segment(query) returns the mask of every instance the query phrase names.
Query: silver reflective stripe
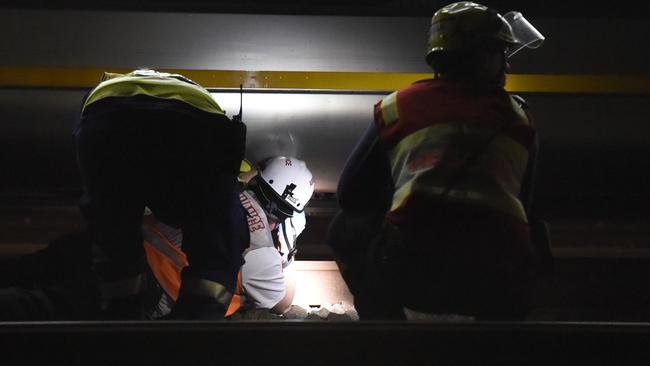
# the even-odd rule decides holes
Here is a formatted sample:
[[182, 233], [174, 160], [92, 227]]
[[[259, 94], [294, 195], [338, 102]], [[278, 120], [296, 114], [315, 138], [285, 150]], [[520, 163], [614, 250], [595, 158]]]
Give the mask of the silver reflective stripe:
[[161, 252], [168, 258], [174, 262], [174, 264], [180, 268], [184, 267], [183, 263], [181, 263], [177, 257], [176, 253], [170, 248], [168, 244], [164, 242], [160, 236], [155, 233], [150, 231], [149, 229], [145, 227], [143, 233], [144, 240], [150, 243], [154, 247]]
[[105, 282], [101, 284], [101, 290], [102, 298], [107, 299], [113, 299], [127, 297], [141, 293], [145, 288], [144, 274], [139, 274], [139, 275], [129, 278], [117, 281], [109, 282]]
[[193, 295], [203, 296], [213, 298], [225, 306], [228, 307], [231, 301], [232, 295], [224, 286], [216, 282], [203, 279], [183, 279], [180, 291], [179, 298], [181, 298], [183, 293], [187, 293]]

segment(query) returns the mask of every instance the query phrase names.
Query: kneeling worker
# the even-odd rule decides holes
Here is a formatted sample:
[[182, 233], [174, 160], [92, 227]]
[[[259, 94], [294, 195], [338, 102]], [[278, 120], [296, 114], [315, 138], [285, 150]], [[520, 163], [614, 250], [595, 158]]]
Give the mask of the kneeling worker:
[[[264, 162], [264, 168], [247, 182], [240, 196], [241, 203], [248, 213], [248, 224], [250, 235], [250, 245], [243, 254], [244, 262], [238, 277], [238, 285], [227, 313], [229, 316], [240, 308], [270, 309], [273, 313], [281, 314], [288, 310], [293, 300], [295, 283], [289, 267], [296, 255], [296, 239], [304, 229], [306, 223], [304, 209], [311, 197], [314, 189], [314, 182], [311, 174], [304, 161], [291, 157], [274, 157]], [[186, 261], [185, 256], [181, 250], [182, 235], [180, 230], [172, 228], [160, 222], [152, 215], [145, 215], [144, 226], [145, 248], [150, 266], [160, 286], [158, 304], [149, 315], [152, 319], [167, 315], [179, 291], [179, 274]]]
[[[296, 239], [305, 227], [304, 208], [313, 193], [314, 186], [311, 173], [304, 162], [294, 158], [276, 157], [268, 160], [260, 174], [252, 177], [239, 197], [247, 212], [251, 240], [243, 255], [244, 263], [239, 274], [236, 289], [226, 315], [231, 315], [239, 309], [268, 309], [277, 314], [282, 314], [291, 306], [295, 284], [289, 272], [296, 250]], [[89, 260], [91, 254], [88, 236], [84, 233], [72, 233], [57, 238], [45, 249], [16, 259], [0, 263], [0, 320], [87, 320], [97, 318], [97, 302]], [[189, 263], [182, 247], [184, 231], [161, 222], [150, 210], [146, 208], [142, 228], [147, 263], [142, 298], [145, 318], [156, 319], [169, 316], [179, 295], [181, 287], [181, 272]], [[248, 177], [257, 173], [249, 172]]]
[[[362, 319], [435, 319], [439, 316], [457, 315], [482, 320], [524, 320], [528, 310], [529, 291], [535, 279], [538, 254], [531, 236], [530, 218], [538, 137], [530, 112], [521, 98], [509, 94], [504, 87], [509, 66], [508, 57], [524, 47], [539, 47], [545, 38], [517, 11], [502, 15], [481, 4], [463, 1], [447, 5], [433, 15], [425, 60], [434, 72], [434, 78], [420, 81], [390, 94], [375, 105], [375, 118], [351, 155], [341, 176], [337, 192], [341, 211], [331, 223], [329, 240], [345, 278], [355, 297], [355, 306]], [[400, 288], [402, 296], [389, 296], [392, 288]]]

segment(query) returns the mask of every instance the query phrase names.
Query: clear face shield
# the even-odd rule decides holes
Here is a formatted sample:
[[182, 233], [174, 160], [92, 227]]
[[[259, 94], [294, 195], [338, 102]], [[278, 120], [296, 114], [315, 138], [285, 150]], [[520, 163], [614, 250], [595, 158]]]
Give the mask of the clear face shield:
[[512, 11], [505, 14], [503, 17], [507, 22], [511, 26], [516, 43], [509, 48], [506, 53], [506, 57], [510, 57], [519, 51], [524, 48], [529, 48], [534, 49], [540, 47], [545, 39], [545, 38], [533, 25], [528, 22], [520, 12]]

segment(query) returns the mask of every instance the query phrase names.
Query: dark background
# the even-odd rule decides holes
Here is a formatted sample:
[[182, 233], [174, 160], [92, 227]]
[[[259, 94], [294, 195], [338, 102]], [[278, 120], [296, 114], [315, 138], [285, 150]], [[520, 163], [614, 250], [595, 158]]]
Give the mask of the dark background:
[[[42, 0], [5, 0], [1, 6], [21, 8], [108, 10], [196, 12], [258, 14], [377, 16], [424, 16], [431, 15], [439, 8], [454, 1], [420, 0], [364, 0], [346, 1], [342, 0], [314, 1], [301, 0], [295, 1], [274, 1], [252, 0], [228, 1], [194, 0], [144, 0], [122, 1]], [[639, 2], [635, 3], [625, 2], [573, 0], [569, 1], [552, 1], [536, 0], [532, 1], [496, 0], [477, 1], [500, 12], [517, 10], [536, 18], [542, 17], [557, 18], [647, 18], [650, 7], [647, 2]]]

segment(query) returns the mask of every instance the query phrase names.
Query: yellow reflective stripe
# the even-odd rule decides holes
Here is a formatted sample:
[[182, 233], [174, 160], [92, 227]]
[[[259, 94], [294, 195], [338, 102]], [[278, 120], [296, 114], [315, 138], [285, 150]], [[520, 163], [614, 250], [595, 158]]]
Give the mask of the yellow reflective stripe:
[[[498, 195], [491, 193], [468, 190], [464, 190], [457, 188], [449, 191], [445, 199], [446, 200], [486, 206], [513, 216], [528, 223], [525, 211], [521, 202], [517, 197], [506, 191], [500, 191]], [[403, 206], [407, 198], [414, 194], [430, 196], [433, 203], [444, 191], [444, 187], [425, 185], [419, 183], [414, 179], [405, 184], [396, 191], [394, 195], [393, 205], [390, 210], [391, 213]]]
[[[500, 195], [496, 197], [493, 193], [487, 194], [484, 192], [456, 189], [451, 189], [447, 195], [447, 199], [459, 201], [466, 203], [488, 206], [494, 209], [511, 215], [527, 223], [526, 213], [520, 200], [515, 196], [503, 190]], [[426, 186], [418, 186], [417, 190], [420, 192], [437, 196], [443, 192], [444, 188], [440, 187]]]
[[84, 108], [97, 101], [109, 97], [126, 97], [138, 95], [146, 95], [157, 98], [166, 99], [174, 99], [191, 105], [196, 108], [203, 110], [209, 113], [224, 114], [223, 111], [206, 89], [172, 78], [167, 78], [163, 79], [151, 77], [129, 76], [111, 78], [101, 83], [97, 87], [89, 96], [84, 104]]
[[[207, 88], [239, 88], [240, 83], [244, 88], [326, 90], [375, 91], [394, 91], [405, 87], [416, 81], [431, 78], [431, 73], [350, 72], [255, 71], [227, 70], [162, 69], [158, 71], [181, 74]], [[624, 75], [553, 75], [531, 74], [510, 74], [507, 79], [506, 90], [511, 92], [568, 93], [644, 94], [650, 94], [650, 74]], [[86, 88], [95, 86], [105, 70], [96, 68], [32, 67], [19, 67], [5, 66], [0, 68], [0, 87], [67, 88]], [[131, 69], [110, 68], [110, 72], [129, 73]]]
[[411, 194], [413, 190], [413, 185], [415, 181], [415, 178], [413, 178], [395, 190], [393, 197], [393, 202], [390, 210], [391, 212], [403, 206], [406, 200]]
[[[420, 146], [426, 141], [439, 140], [438, 144], [442, 143], [446, 143], [450, 135], [460, 130], [460, 126], [453, 123], [442, 123], [436, 125], [421, 129], [409, 135], [400, 141], [394, 148], [389, 151], [388, 155], [390, 163], [394, 167], [398, 160], [405, 154], [409, 152], [414, 147]], [[510, 137], [503, 135], [498, 135], [491, 144], [491, 150], [497, 149], [501, 151], [511, 158], [515, 160], [515, 164], [519, 165], [526, 164], [528, 156], [528, 150], [518, 142]], [[462, 127], [466, 134], [473, 131], [484, 134], [485, 129]]]
[[413, 147], [420, 146], [425, 141], [431, 141], [435, 139], [442, 141], [451, 134], [459, 130], [459, 125], [451, 123], [441, 123], [429, 127], [423, 128], [409, 135], [401, 140], [394, 148], [390, 150], [388, 154], [391, 166], [394, 166], [399, 158], [405, 153], [410, 151]]
[[182, 293], [186, 293], [200, 296], [209, 297], [215, 299], [227, 308], [232, 298], [232, 294], [222, 285], [216, 282], [203, 279], [183, 279], [180, 291], [179, 298], [183, 296]]
[[650, 93], [650, 74], [626, 75], [569, 75], [520, 74], [507, 76], [506, 90], [514, 92], [557, 93], [575, 93], [580, 94], [584, 93], [627, 94], [646, 94]]
[[517, 141], [508, 136], [498, 135], [492, 142], [489, 151], [493, 153], [496, 151], [500, 152], [504, 158], [509, 160], [509, 165], [513, 165], [517, 167], [522, 167], [524, 170], [528, 160], [528, 156], [529, 154], [527, 148], [522, 145]]
[[[448, 181], [453, 175], [448, 166], [444, 171], [433, 169], [437, 164], [435, 157], [435, 145], [445, 146], [453, 135], [461, 131], [465, 135], [486, 135], [488, 139], [490, 131], [452, 123], [443, 123], [418, 130], [405, 138], [388, 153], [396, 186], [391, 212], [403, 206], [411, 194], [423, 194], [433, 199], [443, 192]], [[500, 135], [495, 138], [483, 157], [479, 158], [478, 164], [467, 171], [465, 179], [449, 192], [449, 199], [461, 200], [487, 206], [512, 215], [526, 221], [525, 211], [517, 197], [519, 189], [519, 180], [527, 164], [528, 152], [520, 143], [508, 136]], [[425, 167], [411, 167], [409, 160], [418, 159], [412, 155], [414, 149], [418, 149], [418, 155], [431, 153], [432, 157]], [[502, 161], [506, 171], [500, 172], [491, 171], [491, 161]]]
[[399, 114], [396, 97], [397, 97], [397, 91], [390, 94], [382, 100], [381, 105], [381, 111], [383, 120], [385, 125], [389, 125], [398, 120], [399, 118]]
[[[396, 185], [391, 210], [401, 207], [412, 191], [412, 187], [422, 171], [410, 172], [407, 161], [412, 151], [413, 147], [421, 146], [426, 141], [430, 141], [437, 140], [437, 144], [446, 145], [447, 140], [445, 137], [458, 130], [456, 125], [448, 123], [443, 123], [421, 129], [411, 134], [402, 140], [392, 149], [388, 152], [388, 156], [392, 172], [393, 179]], [[434, 164], [437, 162], [433, 161], [430, 163]]]

